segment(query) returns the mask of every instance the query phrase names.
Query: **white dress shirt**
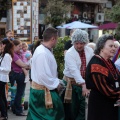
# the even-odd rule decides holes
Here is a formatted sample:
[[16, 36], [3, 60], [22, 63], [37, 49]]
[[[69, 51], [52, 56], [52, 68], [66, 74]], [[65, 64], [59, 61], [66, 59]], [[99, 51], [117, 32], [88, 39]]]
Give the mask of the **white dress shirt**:
[[42, 45], [38, 46], [40, 47], [37, 47], [34, 53], [32, 58], [31, 71], [31, 77], [33, 81], [41, 85], [43, 85], [49, 89], [49, 90], [53, 90], [53, 89], [57, 88], [57, 87], [59, 84], [59, 80], [57, 76], [57, 66], [56, 61], [52, 52], [48, 49]]
[[[65, 76], [72, 78], [74, 78], [76, 82], [76, 83], [81, 84], [81, 83], [85, 83], [85, 81], [82, 77], [80, 71], [81, 64], [81, 60], [79, 54], [75, 49], [73, 45], [66, 53], [65, 56], [65, 68], [63, 72]], [[91, 48], [87, 46], [84, 47], [84, 48], [86, 59], [86, 66], [94, 54], [92, 48]]]
[[2, 58], [4, 59], [0, 58], [0, 62], [2, 60], [0, 68], [0, 81], [5, 82], [9, 82], [9, 73], [11, 70], [11, 66], [12, 58], [10, 54], [6, 53], [4, 57]]

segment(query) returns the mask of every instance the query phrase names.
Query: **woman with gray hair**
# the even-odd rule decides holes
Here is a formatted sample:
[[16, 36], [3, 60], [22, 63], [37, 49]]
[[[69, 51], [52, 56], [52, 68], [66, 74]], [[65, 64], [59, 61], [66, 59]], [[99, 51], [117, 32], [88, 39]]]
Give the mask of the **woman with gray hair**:
[[113, 106], [120, 97], [120, 74], [116, 68], [114, 64], [110, 59], [114, 55], [115, 51], [113, 36], [109, 35], [102, 35], [98, 40], [98, 41], [96, 45], [95, 54], [90, 61], [87, 67], [86, 72], [86, 87], [89, 89], [91, 89], [89, 97], [88, 108], [88, 120], [118, 120], [118, 107]]

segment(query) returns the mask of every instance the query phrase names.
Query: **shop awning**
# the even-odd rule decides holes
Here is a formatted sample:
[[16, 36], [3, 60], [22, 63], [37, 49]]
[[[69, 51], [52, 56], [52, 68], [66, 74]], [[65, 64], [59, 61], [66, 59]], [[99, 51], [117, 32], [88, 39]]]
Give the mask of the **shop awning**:
[[119, 23], [111, 23], [113, 22], [109, 23], [103, 24], [99, 26], [99, 29], [103, 30], [104, 29], [113, 29], [117, 28], [118, 24]]
[[97, 3], [107, 3], [109, 1], [107, 0], [64, 0], [66, 1], [70, 1], [75, 2], [73, 1], [80, 2], [84, 2]]

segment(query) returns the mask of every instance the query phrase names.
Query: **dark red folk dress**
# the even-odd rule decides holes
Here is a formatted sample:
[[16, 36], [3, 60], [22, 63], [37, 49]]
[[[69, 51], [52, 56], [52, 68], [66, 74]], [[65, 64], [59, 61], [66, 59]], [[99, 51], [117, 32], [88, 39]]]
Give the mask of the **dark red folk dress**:
[[118, 120], [118, 107], [114, 107], [115, 102], [119, 99], [120, 95], [120, 74], [115, 67], [114, 63], [110, 60], [106, 60], [100, 56], [99, 55], [95, 55], [91, 60], [88, 65], [86, 71], [86, 76], [85, 81], [86, 79], [86, 85], [88, 89], [91, 89], [90, 96], [89, 95], [88, 110], [88, 119], [86, 120]]

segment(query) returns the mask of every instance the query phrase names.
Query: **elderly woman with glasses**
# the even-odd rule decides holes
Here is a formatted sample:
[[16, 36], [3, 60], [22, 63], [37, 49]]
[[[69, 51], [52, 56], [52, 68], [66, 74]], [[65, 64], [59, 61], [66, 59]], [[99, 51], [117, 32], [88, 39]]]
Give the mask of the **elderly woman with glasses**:
[[89, 97], [88, 108], [88, 119], [86, 120], [118, 120], [118, 107], [115, 107], [114, 105], [116, 101], [120, 98], [120, 74], [113, 63], [110, 58], [114, 56], [115, 53], [114, 40], [113, 36], [109, 35], [104, 35], [99, 38], [97, 43], [96, 45], [95, 54], [90, 61], [87, 67], [86, 74], [86, 87], [89, 89], [91, 89]]

